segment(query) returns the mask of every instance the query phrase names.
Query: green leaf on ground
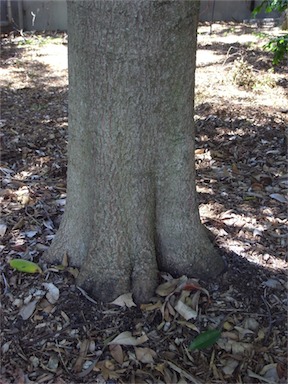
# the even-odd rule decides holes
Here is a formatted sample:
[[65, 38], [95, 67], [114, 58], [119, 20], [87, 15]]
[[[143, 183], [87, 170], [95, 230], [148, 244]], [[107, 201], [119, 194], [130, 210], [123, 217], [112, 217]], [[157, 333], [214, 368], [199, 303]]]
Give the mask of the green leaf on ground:
[[40, 267], [36, 263], [22, 259], [13, 259], [9, 261], [10, 266], [20, 272], [31, 273], [42, 273], [42, 271]]
[[188, 350], [192, 350], [203, 349], [209, 347], [215, 343], [219, 338], [221, 334], [221, 330], [215, 329], [211, 330], [209, 330], [202, 333], [195, 338], [190, 344], [188, 348]]

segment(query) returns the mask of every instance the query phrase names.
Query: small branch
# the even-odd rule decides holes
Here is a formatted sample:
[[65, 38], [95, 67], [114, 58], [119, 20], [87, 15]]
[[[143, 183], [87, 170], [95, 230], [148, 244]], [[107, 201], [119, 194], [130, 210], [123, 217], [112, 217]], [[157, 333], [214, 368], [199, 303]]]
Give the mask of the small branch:
[[78, 286], [75, 287], [84, 295], [86, 299], [95, 304], [98, 305], [98, 303], [89, 296], [83, 289]]
[[268, 304], [268, 303], [264, 297], [265, 296], [261, 296], [261, 298], [264, 303], [267, 310], [268, 315], [269, 323], [268, 329], [265, 335], [264, 341], [264, 345], [267, 344], [268, 339], [270, 335], [272, 327], [272, 318], [270, 308]]

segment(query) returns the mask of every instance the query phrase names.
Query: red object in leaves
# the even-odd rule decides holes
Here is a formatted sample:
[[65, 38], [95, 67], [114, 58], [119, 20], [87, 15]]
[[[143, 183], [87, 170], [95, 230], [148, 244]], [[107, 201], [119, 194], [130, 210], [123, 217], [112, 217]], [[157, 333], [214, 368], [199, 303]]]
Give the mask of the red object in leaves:
[[202, 288], [199, 284], [193, 283], [186, 283], [183, 288], [183, 290], [190, 291], [194, 291], [198, 290]]

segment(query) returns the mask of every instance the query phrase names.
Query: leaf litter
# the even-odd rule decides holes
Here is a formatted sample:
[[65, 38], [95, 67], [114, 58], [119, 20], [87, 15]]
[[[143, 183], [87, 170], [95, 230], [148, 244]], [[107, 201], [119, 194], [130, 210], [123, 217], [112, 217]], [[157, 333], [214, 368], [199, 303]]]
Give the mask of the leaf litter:
[[[183, 276], [177, 279], [167, 274], [161, 274], [158, 288], [150, 302], [139, 307], [135, 306], [131, 294], [126, 293], [110, 304], [98, 303], [74, 283], [78, 270], [69, 265], [68, 255], [63, 255], [63, 265], [53, 267], [41, 274], [29, 274], [11, 269], [8, 262], [14, 258], [37, 263], [53, 238], [58, 227], [66, 200], [67, 88], [67, 51], [65, 34], [32, 35], [28, 37], [3, 36], [0, 72], [3, 90], [1, 127], [2, 157], [0, 169], [3, 184], [0, 193], [2, 212], [0, 229], [1, 241], [1, 350], [2, 354], [1, 379], [3, 383], [136, 383], [284, 383], [287, 379], [287, 275], [287, 192], [288, 182], [286, 161], [287, 143], [287, 93], [283, 66], [271, 72], [269, 83], [262, 85], [269, 65], [269, 53], [261, 51], [255, 41], [255, 34], [246, 32], [243, 25], [218, 23], [213, 25], [214, 33], [209, 35], [209, 26], [203, 25], [199, 29], [196, 83], [196, 166], [201, 218], [227, 261], [228, 270], [217, 279], [205, 282]], [[253, 88], [242, 87], [243, 78], [233, 83], [236, 58], [249, 72], [250, 84], [259, 84]], [[202, 338], [204, 333], [204, 349], [189, 350], [189, 345]], [[221, 326], [221, 336], [213, 334]]]

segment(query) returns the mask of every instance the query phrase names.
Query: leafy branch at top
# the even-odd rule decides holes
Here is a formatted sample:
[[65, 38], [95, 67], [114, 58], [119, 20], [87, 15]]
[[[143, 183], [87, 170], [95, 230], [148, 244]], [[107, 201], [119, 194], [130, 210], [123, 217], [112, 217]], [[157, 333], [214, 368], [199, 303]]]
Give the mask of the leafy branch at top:
[[[268, 43], [263, 46], [264, 49], [268, 51], [273, 52], [273, 62], [272, 60], [273, 65], [276, 65], [283, 61], [288, 52], [288, 34], [284, 34], [284, 35], [273, 38], [270, 39]], [[263, 0], [261, 4], [254, 9], [252, 13], [254, 16], [259, 13], [263, 10], [267, 13], [274, 11], [283, 12], [287, 12], [288, 6], [288, 0]]]
[[267, 13], [274, 11], [284, 12], [288, 6], [288, 0], [263, 0], [261, 4], [256, 7], [255, 8], [252, 13], [254, 16], [261, 12], [261, 10], [263, 10]]

